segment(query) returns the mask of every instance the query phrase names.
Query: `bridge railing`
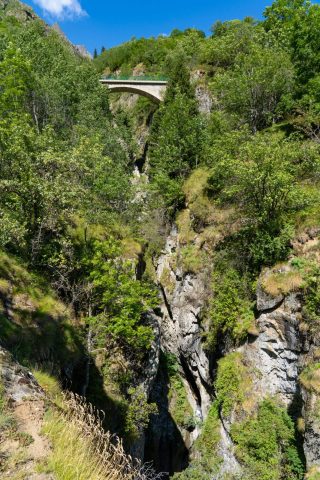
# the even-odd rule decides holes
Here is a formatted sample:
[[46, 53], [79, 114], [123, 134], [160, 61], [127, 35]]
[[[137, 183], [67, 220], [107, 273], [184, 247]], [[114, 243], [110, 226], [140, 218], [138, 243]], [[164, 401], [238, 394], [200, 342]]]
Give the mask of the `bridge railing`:
[[101, 77], [104, 80], [113, 80], [134, 81], [168, 81], [168, 77], [166, 77], [162, 75], [142, 75], [138, 76], [128, 75], [105, 75]]

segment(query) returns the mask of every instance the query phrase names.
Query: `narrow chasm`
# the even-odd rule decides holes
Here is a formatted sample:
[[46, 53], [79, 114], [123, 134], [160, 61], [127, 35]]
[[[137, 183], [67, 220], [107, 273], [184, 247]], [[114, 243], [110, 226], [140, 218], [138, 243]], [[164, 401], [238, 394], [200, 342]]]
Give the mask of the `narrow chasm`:
[[146, 439], [144, 456], [144, 460], [153, 464], [157, 472], [164, 472], [167, 478], [177, 472], [180, 472], [187, 468], [189, 461], [189, 452], [188, 447], [177, 424], [170, 411], [169, 405], [170, 401], [170, 380], [166, 366], [162, 358], [157, 376], [149, 398], [151, 402], [155, 402], [158, 408], [158, 414], [151, 416], [149, 425], [146, 434]]

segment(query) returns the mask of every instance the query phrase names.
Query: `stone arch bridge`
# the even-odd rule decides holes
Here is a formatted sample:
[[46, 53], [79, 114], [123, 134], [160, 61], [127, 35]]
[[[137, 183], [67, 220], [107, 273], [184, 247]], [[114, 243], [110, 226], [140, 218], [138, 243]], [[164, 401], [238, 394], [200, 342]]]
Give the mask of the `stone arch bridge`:
[[138, 94], [144, 96], [148, 98], [155, 103], [159, 103], [163, 100], [164, 96], [167, 86], [168, 81], [162, 77], [157, 78], [155, 77], [148, 77], [144, 76], [138, 77], [104, 77], [100, 79], [100, 83], [106, 86], [110, 91], [115, 92], [126, 92]]

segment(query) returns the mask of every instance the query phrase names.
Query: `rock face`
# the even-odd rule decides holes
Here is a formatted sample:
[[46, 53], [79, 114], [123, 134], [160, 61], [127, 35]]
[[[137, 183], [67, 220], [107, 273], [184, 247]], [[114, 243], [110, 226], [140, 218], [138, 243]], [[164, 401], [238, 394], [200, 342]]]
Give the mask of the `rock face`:
[[[250, 393], [252, 411], [265, 397], [276, 397], [290, 409], [294, 409], [299, 411], [298, 415], [301, 414], [302, 400], [298, 378], [303, 364], [306, 351], [305, 340], [298, 329], [302, 306], [299, 293], [293, 293], [286, 296], [281, 295], [274, 297], [264, 292], [260, 284], [257, 289], [257, 327], [259, 335], [249, 338], [245, 344], [234, 351], [241, 353], [245, 365], [249, 368], [252, 378], [252, 385]], [[229, 435], [232, 423], [237, 421], [237, 415], [243, 415], [241, 412], [237, 414], [233, 412], [228, 418], [222, 418], [222, 424], [220, 430], [220, 438], [218, 453], [222, 461], [218, 475], [212, 479], [216, 480], [223, 478], [223, 474], [236, 475], [242, 470], [234, 454], [234, 446]]]
[[257, 306], [259, 313], [257, 324], [260, 333], [255, 341], [244, 346], [242, 350], [252, 365], [256, 366], [260, 373], [256, 381], [257, 391], [262, 398], [266, 396], [277, 396], [288, 406], [295, 401], [295, 397], [300, 395], [298, 383], [298, 377], [301, 365], [301, 356], [304, 352], [304, 347], [299, 328], [299, 319], [302, 307], [299, 293], [293, 293], [284, 298], [280, 296], [273, 298], [262, 291], [260, 286], [257, 292]]
[[7, 351], [0, 347], [0, 374], [5, 391], [10, 403], [20, 402], [26, 398], [44, 399], [44, 393], [31, 373], [25, 368], [14, 362], [11, 355]]
[[[250, 398], [245, 405], [233, 410], [227, 419], [220, 411], [220, 440], [215, 454], [222, 460], [218, 472], [212, 474], [212, 480], [220, 480], [226, 477], [235, 478], [241, 477], [241, 465], [236, 458], [235, 449], [230, 432], [233, 422], [240, 422], [255, 411], [263, 400], [269, 397], [276, 397], [295, 418], [305, 423], [304, 442], [303, 446], [308, 470], [320, 469], [320, 422], [315, 414], [320, 411], [320, 401], [318, 393], [303, 387], [299, 378], [306, 365], [320, 357], [320, 351], [314, 338], [303, 328], [304, 320], [304, 298], [299, 285], [287, 293], [269, 294], [264, 287], [266, 278], [275, 272], [267, 269], [261, 275], [256, 294], [256, 328], [252, 329], [246, 342], [239, 347], [223, 351], [224, 356], [232, 352], [238, 352], [249, 375], [249, 389], [246, 393]], [[171, 354], [178, 360], [180, 374], [195, 418], [200, 421], [192, 428], [181, 428], [170, 415], [170, 383], [160, 368], [150, 396], [151, 401], [155, 401], [159, 407], [159, 415], [151, 422], [147, 436], [146, 460], [154, 460], [158, 471], [176, 472], [183, 470], [188, 463], [188, 453], [193, 452], [192, 458], [197, 458], [197, 445], [195, 441], [201, 432], [202, 425], [206, 418], [214, 397], [211, 387], [214, 383], [215, 371], [203, 346], [203, 337], [204, 329], [201, 323], [201, 313], [205, 304], [208, 292], [208, 279], [206, 272], [186, 273], [180, 266], [180, 239], [177, 231], [174, 227], [167, 239], [165, 247], [155, 266], [158, 284], [160, 288], [163, 300], [159, 321], [160, 349]], [[291, 265], [281, 266], [281, 273], [290, 273]]]
[[305, 426], [304, 439], [304, 451], [306, 459], [306, 462], [308, 469], [315, 467], [320, 471], [320, 424], [319, 420], [315, 414], [314, 416], [314, 412], [317, 412], [319, 403], [319, 396], [309, 392], [303, 391], [304, 409]]
[[150, 400], [157, 403], [159, 411], [159, 415], [152, 419], [147, 435], [148, 439], [145, 460], [152, 460], [158, 471], [173, 473], [184, 469], [188, 463], [188, 453], [200, 432], [200, 424], [206, 417], [211, 403], [210, 388], [210, 369], [209, 360], [203, 348], [203, 329], [200, 322], [200, 314], [204, 304], [205, 294], [205, 276], [182, 272], [174, 263], [179, 246], [178, 233], [174, 227], [169, 235], [164, 249], [156, 264], [156, 273], [163, 301], [159, 318], [160, 347], [162, 351], [172, 355], [178, 363], [179, 374], [186, 396], [188, 405], [192, 412], [192, 425], [183, 427], [176, 424], [170, 413], [170, 405], [172, 392], [168, 392], [170, 381], [165, 370], [160, 367], [154, 386], [151, 392]]
[[196, 97], [198, 101], [199, 106], [199, 110], [201, 113], [208, 114], [210, 113], [212, 108], [213, 102], [212, 98], [206, 86], [198, 85], [196, 88]]
[[[181, 371], [189, 386], [189, 400], [194, 409], [195, 415], [204, 418], [208, 411], [211, 401], [209, 392], [210, 376], [209, 359], [204, 351], [202, 342], [203, 330], [200, 321], [200, 314], [204, 305], [205, 293], [205, 280], [201, 275], [185, 274], [178, 268], [172, 269], [172, 257], [178, 249], [178, 235], [174, 228], [167, 240], [164, 253], [160, 256], [157, 266], [157, 277], [162, 292], [163, 302], [161, 307], [162, 317], [160, 324], [161, 344], [164, 350], [173, 354], [180, 361]], [[167, 282], [162, 282], [165, 277]]]

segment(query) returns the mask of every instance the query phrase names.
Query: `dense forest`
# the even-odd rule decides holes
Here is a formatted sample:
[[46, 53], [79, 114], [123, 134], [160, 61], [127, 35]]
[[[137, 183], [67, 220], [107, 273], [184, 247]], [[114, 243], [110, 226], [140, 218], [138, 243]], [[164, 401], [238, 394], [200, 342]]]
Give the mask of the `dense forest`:
[[[320, 5], [304, 0], [277, 0], [265, 10], [262, 22], [252, 18], [214, 23], [209, 36], [197, 29], [175, 30], [168, 36], [134, 39], [87, 59], [63, 35], [43, 22], [27, 7], [16, 0], [0, 1], [0, 345], [33, 374], [50, 399], [44, 430], [52, 445], [48, 458], [39, 460], [37, 470], [58, 480], [109, 478], [105, 465], [100, 466], [96, 446], [87, 460], [81, 446], [62, 441], [69, 428], [65, 392], [73, 392], [104, 413], [100, 428], [122, 438], [125, 451], [143, 462], [152, 462], [139, 477], [120, 472], [111, 479], [154, 478], [162, 472], [177, 480], [296, 480], [320, 478], [320, 242]], [[142, 97], [111, 93], [98, 81], [102, 75], [164, 75], [169, 79], [164, 99], [159, 106]], [[4, 382], [0, 383], [0, 437], [14, 437], [22, 449], [26, 447], [26, 438], [17, 438]], [[17, 478], [23, 467], [6, 452], [0, 470], [5, 478]], [[272, 342], [270, 371], [281, 371], [274, 382], [264, 371], [260, 342]], [[263, 328], [272, 324], [278, 336], [270, 340]], [[183, 330], [192, 311], [192, 331]], [[86, 433], [85, 416], [81, 420], [81, 435]], [[97, 438], [88, 436], [88, 452]], [[186, 348], [182, 342], [188, 335], [193, 337]]]

